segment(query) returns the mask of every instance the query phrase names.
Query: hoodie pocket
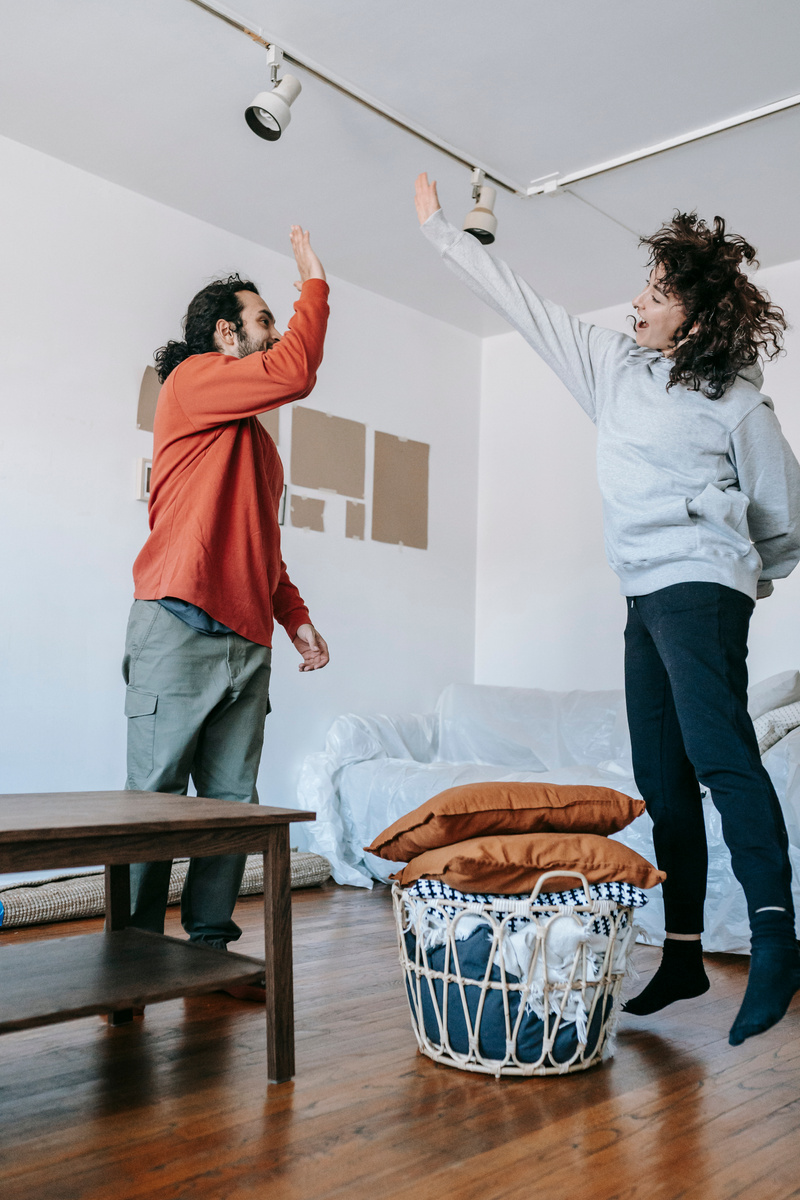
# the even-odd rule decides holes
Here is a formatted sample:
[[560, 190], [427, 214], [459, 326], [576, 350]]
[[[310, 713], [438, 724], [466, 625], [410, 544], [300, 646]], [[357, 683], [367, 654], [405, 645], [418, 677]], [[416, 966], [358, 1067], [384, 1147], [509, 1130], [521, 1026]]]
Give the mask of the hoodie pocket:
[[751, 546], [747, 516], [749, 500], [739, 489], [731, 487], [725, 489], [709, 484], [698, 497], [689, 503], [688, 510], [696, 520], [700, 548], [729, 548], [737, 557], [744, 557], [750, 552]]
[[664, 501], [625, 521], [624, 526], [617, 531], [614, 543], [608, 546], [608, 556], [611, 563], [618, 566], [641, 565], [691, 557], [697, 553], [698, 537], [695, 518], [690, 514], [685, 498], [676, 498]]

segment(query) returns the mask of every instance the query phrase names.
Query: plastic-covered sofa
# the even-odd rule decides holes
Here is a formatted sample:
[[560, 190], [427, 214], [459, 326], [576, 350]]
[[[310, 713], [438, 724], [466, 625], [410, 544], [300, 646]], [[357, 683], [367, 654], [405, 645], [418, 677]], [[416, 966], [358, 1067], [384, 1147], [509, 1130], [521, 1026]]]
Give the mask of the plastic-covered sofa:
[[[303, 765], [298, 790], [298, 805], [317, 812], [317, 821], [300, 827], [308, 848], [329, 859], [336, 882], [370, 888], [374, 879], [385, 881], [396, 866], [362, 850], [388, 825], [446, 788], [475, 781], [510, 780], [597, 784], [638, 796], [632, 773], [624, 699], [622, 691], [566, 692], [470, 685], [450, 685], [441, 695], [435, 713], [397, 717], [344, 715], [332, 724], [324, 751], [307, 757]], [[711, 952], [749, 952], [749, 936], [744, 895], [733, 875], [717, 812], [707, 795], [705, 802], [709, 849], [709, 880], [704, 947]], [[796, 728], [765, 753], [763, 760], [778, 791], [787, 822], [794, 873], [795, 903], [800, 910], [800, 730]], [[750, 688], [750, 711], [754, 719], [775, 708], [800, 701], [800, 672], [787, 671]], [[654, 862], [650, 818], [644, 815], [615, 837]], [[647, 906], [637, 914], [638, 922], [655, 942], [663, 939], [663, 909], [658, 888]]]

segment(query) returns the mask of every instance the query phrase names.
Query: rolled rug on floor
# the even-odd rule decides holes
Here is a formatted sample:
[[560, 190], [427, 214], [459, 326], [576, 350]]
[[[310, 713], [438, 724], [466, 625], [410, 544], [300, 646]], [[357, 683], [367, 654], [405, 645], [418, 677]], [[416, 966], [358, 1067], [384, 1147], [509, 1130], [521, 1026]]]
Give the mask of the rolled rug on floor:
[[[29, 883], [0, 885], [0, 931], [30, 925], [101, 916], [105, 913], [105, 884], [103, 868], [98, 868], [78, 875], [62, 875]], [[291, 889], [318, 886], [331, 876], [330, 862], [322, 856], [306, 851], [291, 851]], [[240, 896], [263, 893], [263, 860], [260, 854], [248, 856]], [[174, 861], [171, 875], [168, 904], [173, 905], [179, 902], [189, 863], [188, 858]]]

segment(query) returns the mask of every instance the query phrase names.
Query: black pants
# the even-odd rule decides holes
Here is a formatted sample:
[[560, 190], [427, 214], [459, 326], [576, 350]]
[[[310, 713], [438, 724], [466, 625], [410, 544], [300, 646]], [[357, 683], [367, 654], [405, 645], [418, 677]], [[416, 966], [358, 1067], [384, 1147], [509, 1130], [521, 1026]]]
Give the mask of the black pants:
[[628, 598], [625, 665], [626, 697], [635, 778], [654, 823], [654, 843], [658, 866], [668, 874], [663, 888], [667, 932], [696, 933], [702, 932], [707, 870], [707, 847], [699, 782], [708, 788], [722, 819], [723, 836], [731, 853], [733, 871], [745, 891], [750, 919], [758, 908], [777, 905], [793, 912], [787, 832], [777, 796], [761, 760], [753, 727], [747, 711], [747, 634], [754, 603], [742, 593], [717, 583], [680, 583], [646, 595]]

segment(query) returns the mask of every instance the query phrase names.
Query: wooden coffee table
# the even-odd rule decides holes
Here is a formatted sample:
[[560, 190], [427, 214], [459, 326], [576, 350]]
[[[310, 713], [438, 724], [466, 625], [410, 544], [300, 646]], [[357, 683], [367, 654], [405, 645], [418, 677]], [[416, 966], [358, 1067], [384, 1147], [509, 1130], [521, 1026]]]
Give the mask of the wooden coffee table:
[[[105, 864], [106, 918], [104, 933], [4, 946], [0, 929], [0, 1033], [106, 1012], [114, 1025], [132, 1019], [132, 1007], [266, 978], [267, 1075], [270, 1082], [284, 1082], [294, 1075], [294, 1036], [289, 823], [316, 819], [312, 812], [150, 792], [115, 791], [105, 792], [0, 795], [0, 873]], [[264, 875], [265, 961], [131, 928], [129, 863], [223, 854], [262, 852]]]

